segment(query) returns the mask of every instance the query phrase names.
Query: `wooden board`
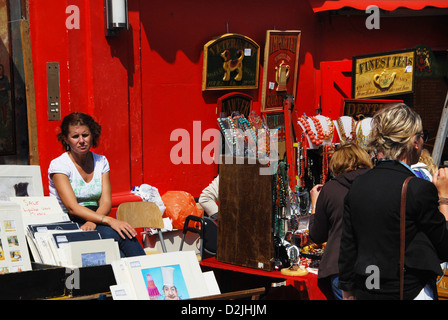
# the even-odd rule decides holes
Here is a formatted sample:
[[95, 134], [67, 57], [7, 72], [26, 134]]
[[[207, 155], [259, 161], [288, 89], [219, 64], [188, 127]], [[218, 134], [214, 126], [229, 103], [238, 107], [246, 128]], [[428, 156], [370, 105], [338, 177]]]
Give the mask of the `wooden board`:
[[264, 167], [260, 163], [252, 164], [235, 164], [243, 159], [233, 157], [231, 161], [227, 158], [222, 160], [219, 169], [220, 182], [219, 189], [219, 218], [217, 260], [225, 263], [271, 271], [273, 267], [274, 248], [272, 230], [272, 204], [271, 183], [272, 175], [260, 175], [260, 168]]

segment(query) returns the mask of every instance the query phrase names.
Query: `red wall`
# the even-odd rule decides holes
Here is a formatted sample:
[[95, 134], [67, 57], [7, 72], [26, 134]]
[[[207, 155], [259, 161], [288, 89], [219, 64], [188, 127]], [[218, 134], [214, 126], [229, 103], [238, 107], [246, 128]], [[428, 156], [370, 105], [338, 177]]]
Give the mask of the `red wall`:
[[[147, 183], [158, 188], [161, 194], [169, 190], [184, 190], [197, 197], [217, 173], [217, 165], [193, 164], [171, 164], [170, 150], [178, 141], [170, 141], [170, 134], [174, 129], [183, 128], [192, 133], [193, 121], [201, 121], [201, 131], [216, 127], [216, 111], [217, 99], [229, 91], [201, 92], [203, 45], [214, 37], [229, 32], [242, 34], [251, 38], [260, 45], [260, 53], [264, 50], [265, 34], [267, 29], [300, 29], [303, 33], [301, 45], [304, 50], [300, 55], [299, 94], [304, 105], [312, 106], [314, 102], [314, 86], [312, 81], [314, 70], [312, 54], [305, 52], [314, 47], [314, 16], [308, 4], [291, 0], [283, 2], [282, 10], [271, 1], [246, 1], [226, 7], [222, 2], [205, 0], [187, 4], [183, 1], [143, 1], [129, 0], [130, 31], [122, 31], [118, 37], [105, 38], [104, 33], [103, 1], [71, 1], [29, 0], [29, 8], [38, 119], [39, 153], [44, 185], [47, 193], [47, 181], [46, 172], [50, 161], [62, 152], [55, 137], [60, 121], [48, 121], [45, 62], [60, 62], [60, 77], [62, 117], [73, 111], [81, 111], [91, 113], [103, 126], [103, 133], [97, 152], [106, 155], [110, 161], [112, 185], [115, 195], [129, 192], [133, 186]], [[77, 5], [80, 10], [80, 29], [67, 30], [65, 23], [70, 14], [65, 12], [67, 5]], [[261, 90], [245, 90], [254, 98], [254, 108], [259, 111]], [[260, 79], [262, 75], [263, 56], [261, 54]], [[209, 143], [204, 141], [202, 148]]]
[[[193, 121], [201, 121], [201, 131], [216, 127], [216, 111], [217, 99], [230, 91], [201, 92], [203, 45], [214, 37], [230, 32], [248, 36], [260, 45], [260, 90], [242, 90], [253, 97], [255, 110], [259, 111], [262, 83], [262, 68], [266, 30], [302, 30], [299, 62], [300, 66], [296, 103], [299, 113], [313, 114], [322, 94], [322, 101], [332, 101], [321, 107], [325, 111], [335, 110], [334, 102], [340, 100], [338, 90], [328, 90], [322, 84], [331, 74], [320, 72], [321, 62], [349, 59], [354, 55], [413, 47], [419, 44], [447, 48], [448, 32], [445, 17], [383, 18], [380, 30], [368, 30], [365, 26], [365, 16], [327, 18], [326, 14], [315, 15], [306, 1], [286, 0], [280, 3], [266, 0], [233, 2], [230, 6], [218, 0], [175, 1], [147, 1], [129, 0], [129, 31], [121, 31], [118, 37], [104, 37], [103, 1], [77, 1], [29, 0], [29, 9], [35, 83], [40, 163], [45, 189], [48, 193], [46, 172], [50, 161], [63, 152], [55, 137], [60, 121], [48, 121], [46, 67], [47, 62], [59, 62], [62, 117], [75, 110], [91, 113], [103, 125], [103, 133], [97, 152], [107, 156], [112, 167], [111, 175], [114, 197], [128, 193], [133, 186], [147, 183], [158, 188], [161, 194], [169, 190], [183, 190], [197, 196], [217, 173], [217, 165], [195, 164], [174, 165], [170, 159], [170, 151], [177, 142], [169, 140], [172, 130], [183, 128], [192, 133]], [[80, 10], [80, 29], [66, 29], [67, 5], [77, 5]], [[350, 92], [350, 79], [343, 81], [343, 91]], [[333, 111], [332, 117], [339, 115]]]

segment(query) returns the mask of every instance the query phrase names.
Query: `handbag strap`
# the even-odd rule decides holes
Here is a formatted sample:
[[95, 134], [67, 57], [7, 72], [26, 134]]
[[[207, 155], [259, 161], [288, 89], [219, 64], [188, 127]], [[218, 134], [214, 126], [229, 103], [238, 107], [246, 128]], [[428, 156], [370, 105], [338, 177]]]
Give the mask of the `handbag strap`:
[[409, 176], [411, 177], [406, 178], [403, 184], [402, 188], [401, 197], [400, 220], [400, 300], [403, 300], [404, 274], [404, 266], [405, 244], [405, 227], [406, 205], [406, 195], [408, 183], [414, 176]]

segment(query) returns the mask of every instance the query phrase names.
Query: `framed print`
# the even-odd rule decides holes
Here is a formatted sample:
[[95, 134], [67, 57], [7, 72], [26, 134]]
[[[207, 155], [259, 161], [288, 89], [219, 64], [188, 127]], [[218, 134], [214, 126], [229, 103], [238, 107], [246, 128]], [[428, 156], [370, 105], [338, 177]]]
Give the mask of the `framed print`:
[[40, 169], [40, 166], [32, 165], [0, 165], [0, 201], [9, 201], [10, 197], [29, 196], [44, 196], [43, 187]]
[[0, 274], [25, 271], [28, 271], [32, 269], [31, 262], [25, 235], [25, 230], [23, 226], [22, 217], [19, 205], [9, 202], [4, 202], [0, 207]]
[[229, 33], [221, 36], [208, 42], [204, 45], [204, 54], [203, 71], [202, 90], [249, 89], [258, 89], [259, 65], [259, 58], [260, 54], [259, 45], [250, 38], [243, 35]]
[[78, 267], [78, 268], [104, 265], [109, 264], [116, 260], [120, 259], [120, 254], [117, 242], [113, 239], [99, 239], [101, 240], [84, 241], [72, 242], [67, 246], [61, 250], [65, 252], [61, 256], [67, 260], [61, 262], [63, 266]]
[[295, 30], [286, 31], [274, 30], [267, 30], [266, 38], [263, 73], [262, 101], [261, 112], [278, 111], [283, 110], [283, 101], [286, 95], [292, 95], [296, 98], [298, 70], [298, 62], [300, 45], [301, 31]]
[[373, 98], [412, 93], [414, 89], [414, 79], [415, 49], [407, 49], [398, 51], [365, 55], [354, 56], [352, 62], [352, 98], [358, 99]]
[[127, 293], [127, 297], [134, 297], [139, 300], [180, 300], [205, 296], [209, 295], [209, 291], [194, 251], [183, 251], [179, 252], [171, 252], [160, 254], [134, 257], [121, 259], [119, 263], [115, 262], [112, 264], [114, 272], [119, 288], [124, 285], [133, 288], [132, 292]]

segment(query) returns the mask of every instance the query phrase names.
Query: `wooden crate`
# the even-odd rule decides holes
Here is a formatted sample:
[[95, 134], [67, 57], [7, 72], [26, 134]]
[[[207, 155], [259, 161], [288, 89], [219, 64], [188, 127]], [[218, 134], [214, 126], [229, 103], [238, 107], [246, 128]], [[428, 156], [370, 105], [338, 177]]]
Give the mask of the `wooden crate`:
[[273, 267], [274, 249], [272, 229], [272, 208], [271, 175], [260, 175], [260, 169], [267, 166], [259, 163], [252, 164], [248, 163], [238, 164], [241, 158], [233, 157], [229, 158], [223, 158], [219, 168], [219, 218], [217, 260], [225, 263], [271, 271]]

